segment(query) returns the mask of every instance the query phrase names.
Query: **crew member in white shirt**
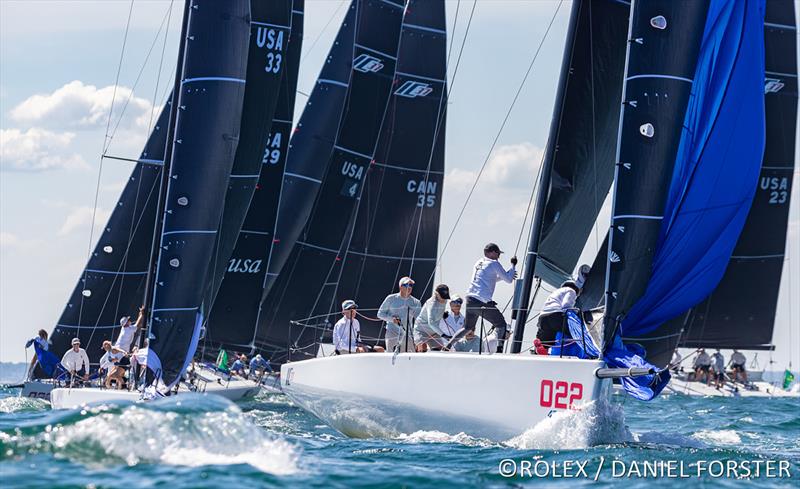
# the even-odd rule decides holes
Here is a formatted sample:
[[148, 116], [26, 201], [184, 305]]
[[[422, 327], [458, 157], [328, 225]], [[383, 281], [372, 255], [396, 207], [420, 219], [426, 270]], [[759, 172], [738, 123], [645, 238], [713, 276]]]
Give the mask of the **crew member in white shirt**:
[[114, 346], [128, 353], [131, 351], [132, 345], [136, 332], [139, 327], [144, 325], [144, 306], [139, 308], [139, 313], [135, 323], [132, 323], [129, 316], [125, 316], [120, 319], [121, 330]]
[[388, 351], [398, 350], [403, 352], [415, 350], [413, 339], [408, 334], [421, 310], [421, 304], [419, 300], [412, 296], [412, 290], [415, 283], [409, 276], [399, 279], [399, 292], [388, 295], [384, 300], [377, 313], [377, 317], [385, 322], [385, 344]]
[[729, 361], [729, 365], [731, 365], [732, 371], [733, 382], [736, 382], [738, 374], [740, 374], [744, 383], [747, 383], [747, 374], [745, 366], [746, 362], [746, 357], [740, 352], [736, 349], [734, 349]]
[[333, 330], [333, 341], [336, 354], [364, 353], [365, 349], [358, 345], [358, 341], [360, 333], [360, 323], [356, 317], [357, 305], [353, 300], [345, 300], [342, 304], [342, 317], [335, 324]]
[[467, 294], [466, 313], [464, 332], [457, 333], [448, 346], [461, 338], [467, 330], [475, 330], [477, 321], [481, 317], [488, 321], [494, 328], [498, 340], [497, 353], [502, 352], [507, 329], [507, 324], [503, 316], [492, 299], [497, 282], [503, 281], [511, 284], [517, 275], [515, 267], [517, 263], [517, 258], [512, 256], [511, 261], [512, 266], [506, 271], [498, 260], [502, 252], [496, 243], [488, 243], [484, 248], [484, 257], [475, 263], [471, 283]]
[[444, 314], [440, 324], [440, 329], [442, 332], [442, 336], [449, 340], [460, 330], [464, 327], [465, 322], [465, 318], [461, 311], [463, 303], [463, 299], [457, 295], [453, 295], [449, 303], [450, 312]]
[[121, 349], [112, 345], [109, 340], [105, 340], [101, 346], [105, 353], [100, 360], [100, 369], [106, 372], [105, 388], [111, 389], [111, 385], [115, 380], [117, 389], [121, 389], [124, 382], [124, 368], [118, 364], [125, 357], [126, 353]]
[[573, 280], [568, 280], [562, 284], [562, 286], [551, 293], [546, 300], [538, 319], [538, 328], [536, 336], [545, 346], [549, 347], [553, 346], [558, 332], [561, 332], [564, 327], [565, 315], [567, 310], [575, 307], [575, 303], [580, 290], [577, 284]]
[[65, 353], [61, 361], [62, 366], [69, 372], [71, 376], [81, 376], [81, 372], [83, 372], [82, 376], [84, 380], [88, 380], [90, 364], [88, 356], [85, 350], [80, 347], [80, 339], [76, 337], [71, 340], [72, 348]]

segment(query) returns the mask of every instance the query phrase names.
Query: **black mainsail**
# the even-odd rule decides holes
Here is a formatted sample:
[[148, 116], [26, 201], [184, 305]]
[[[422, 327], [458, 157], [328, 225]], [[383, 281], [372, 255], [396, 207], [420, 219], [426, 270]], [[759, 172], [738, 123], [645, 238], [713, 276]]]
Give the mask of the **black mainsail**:
[[796, 154], [796, 135], [798, 99], [796, 35], [797, 29], [793, 2], [767, 0], [764, 29], [766, 76], [764, 90], [766, 118], [766, 144], [759, 182], [750, 213], [722, 280], [710, 297], [695, 307], [685, 316], [674, 320], [673, 328], [683, 328], [679, 346], [692, 347], [737, 348], [755, 350], [772, 348], [772, 338], [786, 245], [789, 205]]
[[99, 360], [102, 342], [106, 340], [114, 340], [119, 331], [119, 317], [134, 314], [142, 303], [147, 272], [150, 262], [150, 252], [157, 209], [167, 136], [167, 128], [172, 96], [170, 96], [156, 123], [112, 213], [65, 308], [58, 321], [50, 338], [54, 351], [59, 355], [69, 349], [71, 338], [78, 337], [93, 363]]
[[176, 383], [194, 355], [205, 313], [201, 307], [205, 283], [208, 279], [228, 181], [239, 137], [247, 62], [250, 10], [248, 0], [227, 2], [194, 2], [189, 5], [188, 25], [174, 133], [172, 141], [171, 163], [163, 213], [152, 299], [149, 333], [150, 352], [156, 355], [162, 367], [159, 377], [169, 387]]
[[[363, 311], [375, 311], [402, 276], [411, 275], [417, 278], [416, 294], [427, 298], [432, 292], [437, 253], [445, 154], [447, 88], [446, 77], [446, 22], [444, 0], [410, 0], [403, 20], [394, 87], [373, 160], [366, 174], [351, 233], [339, 266], [331, 270], [330, 278], [339, 285], [333, 286], [333, 305], [325, 304], [326, 312], [337, 312], [342, 299], [355, 299]], [[373, 343], [381, 334], [381, 324], [362, 321], [361, 338]]]
[[[292, 0], [251, 1], [250, 35], [248, 61], [240, 136], [225, 199], [224, 210], [217, 237], [217, 243], [204, 301], [207, 310], [211, 308], [226, 271], [241, 228], [260, 178], [261, 167], [266, 164], [272, 164], [273, 154], [271, 127], [287, 66], [287, 50], [292, 18]], [[247, 270], [255, 269], [258, 265], [250, 265]]]
[[283, 61], [285, 73], [281, 82], [280, 92], [263, 156], [259, 160], [260, 172], [253, 197], [230, 259], [226, 265], [224, 278], [213, 305], [207, 324], [206, 335], [203, 340], [203, 349], [208, 358], [215, 357], [219, 348], [242, 349], [251, 348], [254, 335], [274, 226], [292, 126], [303, 33], [303, 0], [294, 0], [292, 8], [291, 34], [288, 39], [288, 47]]
[[[298, 131], [292, 141], [283, 189], [265, 290], [266, 298], [261, 307], [256, 345], [274, 357], [275, 352], [285, 353], [290, 320], [308, 317], [318, 307], [328, 309], [332, 295], [329, 273], [341, 259], [340, 255], [367, 171], [374, 158], [378, 136], [392, 89], [404, 6], [402, 2], [357, 0], [352, 18], [355, 41], [347, 55], [349, 76], [329, 80], [324, 68], [315, 92], [324, 85], [334, 85], [339, 92], [347, 92], [335, 139], [301, 150], [301, 133], [312, 132], [302, 137], [320, 138], [317, 133], [331, 130], [318, 128], [318, 123], [330, 124], [330, 120], [320, 121], [315, 113], [304, 112]], [[316, 195], [316, 200], [298, 208], [291, 207], [295, 194], [308, 188], [305, 198]], [[314, 93], [308, 108], [314, 109]], [[318, 160], [311, 151], [321, 153]]]

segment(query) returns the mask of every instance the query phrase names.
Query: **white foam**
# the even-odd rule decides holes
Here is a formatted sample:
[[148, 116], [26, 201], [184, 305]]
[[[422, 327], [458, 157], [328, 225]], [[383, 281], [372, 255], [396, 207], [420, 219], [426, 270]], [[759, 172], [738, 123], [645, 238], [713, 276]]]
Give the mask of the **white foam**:
[[[239, 408], [232, 404], [222, 411], [192, 412], [178, 412], [150, 409], [140, 406], [130, 406], [117, 413], [104, 413], [81, 420], [74, 424], [56, 428], [42, 435], [60, 454], [90, 464], [104, 462], [96, 457], [98, 447], [108, 456], [132, 466], [144, 461], [187, 466], [248, 464], [264, 472], [283, 475], [297, 472], [298, 453], [296, 449], [286, 441], [274, 438], [248, 421]], [[96, 455], [92, 457], [83, 456], [91, 453]]]
[[737, 445], [742, 443], [741, 438], [737, 432], [733, 430], [703, 430], [693, 434], [692, 437], [699, 440], [715, 444], [730, 445]]
[[625, 425], [624, 413], [621, 406], [602, 399], [586, 404], [579, 410], [569, 410], [556, 412], [525, 432], [505, 442], [509, 446], [522, 449], [581, 449], [596, 445], [622, 443], [634, 440], [632, 434]]
[[47, 409], [49, 403], [40, 399], [17, 396], [12, 396], [0, 399], [0, 413], [11, 413], [23, 411], [38, 411]]
[[410, 443], [444, 443], [459, 444], [467, 446], [478, 446], [482, 447], [493, 446], [494, 444], [487, 440], [479, 438], [475, 438], [463, 432], [454, 435], [438, 431], [418, 431], [408, 434], [400, 434], [395, 439], [399, 441]]

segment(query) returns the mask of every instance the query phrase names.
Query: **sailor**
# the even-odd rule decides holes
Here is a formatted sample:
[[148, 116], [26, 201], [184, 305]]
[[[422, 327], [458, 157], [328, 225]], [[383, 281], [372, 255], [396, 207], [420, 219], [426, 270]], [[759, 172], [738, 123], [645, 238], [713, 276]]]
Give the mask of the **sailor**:
[[386, 333], [385, 339], [386, 343], [386, 349], [390, 351], [415, 351], [412, 339], [405, 334], [412, 327], [414, 319], [419, 315], [421, 308], [421, 302], [411, 295], [415, 282], [408, 276], [399, 279], [399, 292], [387, 296], [381, 305], [377, 314], [378, 318], [385, 321]]
[[725, 381], [724, 377], [725, 375], [725, 364], [723, 355], [721, 353], [720, 349], [716, 349], [716, 351], [711, 357], [713, 364], [713, 368], [715, 381], [715, 385], [716, 389], [720, 389], [720, 387], [724, 387]]
[[736, 382], [738, 374], [740, 374], [744, 383], [747, 383], [747, 374], [745, 366], [746, 362], [746, 356], [740, 352], [736, 349], [734, 349], [729, 362], [731, 366], [733, 374], [733, 382]]
[[[517, 263], [517, 257], [512, 257], [510, 261], [512, 266], [506, 271], [498, 260], [502, 252], [496, 243], [488, 243], [484, 248], [484, 258], [477, 261], [474, 267], [471, 283], [467, 294], [465, 330], [474, 330], [479, 317], [486, 319], [492, 324], [498, 341], [497, 352], [503, 352], [503, 343], [506, 337], [507, 325], [505, 319], [492, 299], [497, 282], [502, 281], [509, 283], [513, 282], [517, 275], [515, 267]], [[464, 334], [460, 331], [453, 339], [458, 340]]]
[[61, 363], [70, 374], [72, 377], [81, 376], [84, 380], [88, 380], [89, 376], [90, 363], [86, 351], [80, 347], [81, 343], [80, 339], [76, 337], [72, 339], [71, 344], [72, 348], [65, 353], [62, 358]]
[[448, 340], [452, 338], [457, 332], [463, 328], [465, 322], [465, 318], [461, 311], [463, 300], [459, 295], [453, 295], [450, 300], [449, 305], [450, 311], [444, 313], [439, 328], [442, 332], [442, 336]]
[[680, 365], [683, 359], [677, 349], [673, 352], [673, 357], [671, 362], [669, 366], [671, 370], [677, 373], [677, 372], [681, 371], [681, 365]]
[[555, 341], [557, 333], [561, 332], [565, 327], [566, 314], [567, 310], [575, 307], [575, 303], [580, 290], [576, 282], [569, 280], [563, 283], [561, 287], [552, 292], [546, 299], [538, 319], [538, 328], [536, 336], [546, 347], [551, 347]]
[[710, 384], [710, 373], [711, 359], [709, 355], [705, 352], [705, 349], [701, 348], [698, 355], [695, 360], [694, 364], [695, 372], [695, 381], [700, 382], [700, 377], [703, 377], [707, 384]]
[[451, 351], [462, 352], [487, 353], [489, 346], [485, 340], [481, 346], [481, 341], [474, 329], [467, 329], [462, 337], [452, 344]]
[[140, 306], [138, 316], [136, 322], [132, 323], [129, 316], [125, 316], [120, 319], [121, 330], [114, 346], [123, 350], [127, 353], [131, 351], [131, 349], [135, 334], [138, 328], [144, 325], [144, 306]]
[[249, 377], [254, 379], [261, 375], [263, 375], [258, 373], [259, 369], [264, 372], [274, 373], [269, 361], [263, 358], [261, 354], [256, 354], [250, 362], [249, 367]]
[[[49, 349], [48, 334], [44, 329], [40, 329], [37, 336], [27, 341], [24, 348], [27, 348], [34, 344], [34, 350], [39, 349], [46, 351]], [[38, 358], [38, 354], [35, 353], [31, 360], [28, 371], [27, 379], [33, 379], [34, 371]]]
[[119, 348], [113, 346], [109, 340], [105, 340], [100, 348], [106, 352], [100, 359], [100, 369], [106, 372], [105, 388], [110, 389], [112, 381], [116, 381], [116, 388], [121, 389], [124, 382], [124, 368], [118, 364], [127, 354]]
[[356, 317], [357, 305], [354, 300], [345, 300], [342, 304], [342, 317], [335, 323], [333, 331], [333, 342], [336, 355], [366, 352], [364, 348], [358, 344], [358, 340], [360, 333], [360, 323]]
[[423, 352], [429, 349], [434, 350], [441, 350], [446, 344], [439, 326], [446, 312], [446, 308], [447, 302], [450, 298], [448, 285], [440, 284], [435, 287], [433, 296], [428, 299], [423, 306], [415, 322], [414, 329], [414, 336], [417, 352]]
[[244, 354], [240, 354], [236, 359], [233, 364], [230, 371], [232, 375], [233, 374], [238, 375], [244, 377], [245, 375], [245, 365], [247, 365], [247, 358]]

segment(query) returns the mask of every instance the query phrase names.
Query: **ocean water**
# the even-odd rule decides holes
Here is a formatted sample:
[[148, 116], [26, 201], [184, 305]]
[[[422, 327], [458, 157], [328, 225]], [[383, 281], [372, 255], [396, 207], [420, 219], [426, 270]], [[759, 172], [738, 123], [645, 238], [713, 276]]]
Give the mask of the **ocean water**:
[[[392, 439], [347, 439], [292, 404], [284, 395], [267, 395], [236, 404], [209, 395], [161, 400], [147, 404], [117, 403], [80, 410], [53, 411], [45, 401], [18, 398], [18, 389], [1, 389], [0, 394], [0, 487], [168, 487], [172, 488], [219, 487], [509, 487], [547, 484], [560, 486], [624, 484], [628, 487], [717, 486], [739, 487], [756, 480], [760, 487], [800, 487], [800, 399], [746, 399], [663, 396], [647, 404], [616, 394], [610, 402], [556, 415], [511, 439], [499, 443], [456, 433], [426, 432], [406, 433]], [[17, 365], [1, 364], [0, 384], [19, 380], [24, 369]]]

